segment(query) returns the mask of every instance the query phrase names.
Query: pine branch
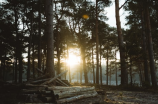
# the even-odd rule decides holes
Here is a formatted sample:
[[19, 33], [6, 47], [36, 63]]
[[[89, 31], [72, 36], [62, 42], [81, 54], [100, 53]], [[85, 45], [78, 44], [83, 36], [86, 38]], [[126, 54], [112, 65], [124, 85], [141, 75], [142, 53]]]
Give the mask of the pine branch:
[[126, 0], [124, 3], [119, 9], [120, 10], [129, 0]]

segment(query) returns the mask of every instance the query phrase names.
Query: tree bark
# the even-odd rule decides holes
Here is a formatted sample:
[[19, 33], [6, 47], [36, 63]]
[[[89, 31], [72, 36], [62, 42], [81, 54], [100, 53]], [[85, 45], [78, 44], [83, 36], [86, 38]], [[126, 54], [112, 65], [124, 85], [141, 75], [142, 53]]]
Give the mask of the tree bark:
[[23, 60], [22, 55], [22, 46], [20, 44], [19, 48], [20, 48], [18, 56], [19, 60], [19, 83], [22, 83], [22, 77], [23, 65], [22, 58]]
[[92, 62], [93, 74], [93, 84], [95, 84], [95, 73], [94, 68], [94, 64], [93, 51], [93, 45], [92, 47]]
[[27, 77], [27, 81], [29, 81], [30, 77], [30, 67], [31, 69], [30, 64], [30, 54], [31, 48], [32, 40], [33, 26], [33, 5], [32, 7], [32, 11], [31, 22], [30, 26], [31, 24], [31, 27], [29, 39], [28, 52], [28, 64]]
[[116, 87], [118, 85], [117, 78], [117, 72], [116, 59], [116, 50], [115, 53], [115, 64], [116, 76], [115, 75], [116, 79]]
[[144, 17], [144, 13], [142, 9], [142, 14], [141, 18], [142, 22], [141, 20], [142, 28], [142, 38], [143, 42], [142, 45], [143, 51], [143, 55], [144, 63], [143, 61], [144, 66], [144, 70], [145, 82], [146, 83], [150, 85], [149, 73], [148, 70], [149, 70], [148, 68], [148, 64], [147, 60], [148, 62], [147, 55], [147, 51], [146, 44], [146, 40], [145, 27]]
[[82, 53], [83, 66], [84, 75], [85, 83], [86, 85], [88, 83], [88, 79], [86, 66], [85, 59], [85, 49], [83, 47], [85, 46], [81, 47], [82, 52], [81, 55]]
[[109, 61], [108, 57], [109, 59], [108, 54], [108, 48], [107, 50], [107, 59], [106, 63], [107, 61], [106, 67], [107, 65], [106, 72], [106, 85], [108, 85], [108, 74], [109, 76], [108, 72], [109, 68], [108, 70], [108, 61]]
[[150, 19], [149, 8], [148, 4], [148, 0], [146, 0], [145, 10], [146, 16], [146, 23], [147, 29], [146, 33], [147, 31], [148, 43], [148, 50], [149, 54], [150, 66], [150, 72], [151, 76], [152, 84], [153, 87], [157, 87], [157, 82], [155, 69], [154, 56], [153, 50], [153, 46], [152, 43], [153, 45], [152, 39], [151, 30]]
[[[17, 83], [17, 78], [18, 80], [17, 76], [17, 74], [18, 64], [17, 66], [18, 58], [18, 42], [19, 38], [18, 31], [18, 26], [17, 21], [18, 23], [17, 12], [16, 7], [14, 7], [15, 19], [15, 25], [16, 31], [15, 29], [16, 33], [16, 46], [15, 53], [16, 57], [15, 68], [15, 83]], [[16, 2], [16, 1], [15, 0], [15, 2]]]
[[101, 57], [101, 44], [100, 46], [100, 83], [102, 86], [102, 70]]
[[98, 33], [98, 0], [96, 0], [96, 63], [97, 61], [96, 70], [96, 84], [99, 84], [99, 57], [98, 53], [99, 51], [98, 46], [99, 42]]
[[[39, 1], [39, 6], [38, 10], [39, 8], [38, 14], [39, 18], [38, 23], [39, 24], [38, 27], [39, 25], [38, 30], [38, 35], [39, 33], [38, 39], [39, 37], [38, 46], [38, 67], [41, 71], [42, 67], [41, 69], [41, 56], [42, 52], [41, 47], [41, 0], [37, 0]], [[43, 68], [43, 70], [44, 70], [44, 69]]]
[[32, 47], [32, 53], [33, 51], [32, 56], [32, 66], [33, 74], [33, 78], [35, 78], [35, 62], [34, 61], [35, 57], [34, 46], [34, 41]]
[[130, 81], [131, 85], [131, 87], [133, 83], [132, 72], [132, 63], [131, 54], [130, 57], [130, 77], [131, 83]]
[[125, 56], [124, 48], [123, 43], [123, 37], [121, 29], [121, 26], [119, 12], [119, 0], [115, 0], [115, 5], [116, 19], [117, 30], [118, 36], [119, 47], [120, 53], [121, 68], [121, 85], [127, 85], [128, 83], [128, 74], [126, 69]]
[[50, 77], [54, 77], [55, 76], [54, 63], [54, 42], [53, 27], [53, 0], [46, 0], [46, 7], [45, 5], [46, 9], [46, 25], [47, 29], [46, 27], [47, 31], [46, 29], [47, 39], [47, 61], [46, 65], [47, 69], [47, 73], [49, 73]]

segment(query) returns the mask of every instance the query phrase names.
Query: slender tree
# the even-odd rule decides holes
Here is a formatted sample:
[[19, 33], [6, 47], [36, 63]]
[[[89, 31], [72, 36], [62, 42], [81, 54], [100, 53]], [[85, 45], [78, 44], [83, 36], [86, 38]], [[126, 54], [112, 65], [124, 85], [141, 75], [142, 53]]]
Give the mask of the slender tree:
[[98, 46], [99, 44], [98, 31], [98, 0], [96, 0], [96, 25], [95, 23], [96, 27], [96, 84], [99, 84], [99, 50]]
[[47, 59], [46, 63], [47, 61], [46, 65], [47, 69], [47, 73], [49, 73], [49, 77], [53, 77], [55, 76], [54, 63], [54, 42], [53, 27], [53, 1], [51, 0], [46, 0], [46, 6], [45, 4], [46, 12], [46, 25], [47, 29], [46, 27], [47, 41]]
[[149, 0], [146, 0], [145, 5], [146, 3], [145, 7], [146, 19], [146, 27], [147, 31], [145, 32], [147, 32], [148, 44], [149, 59], [150, 61], [150, 69], [151, 77], [152, 85], [153, 87], [157, 87], [157, 82], [155, 70], [154, 55], [153, 51], [153, 47], [152, 42], [153, 44], [152, 40], [151, 29], [150, 18], [149, 7], [148, 2], [149, 4]]
[[118, 36], [119, 47], [120, 53], [121, 68], [121, 85], [127, 85], [128, 83], [128, 74], [126, 69], [125, 56], [123, 42], [123, 37], [121, 29], [121, 26], [119, 12], [119, 0], [115, 0], [115, 5], [116, 19], [117, 30]]
[[[38, 19], [39, 17], [38, 22], [38, 27], [39, 25], [38, 30], [38, 36], [39, 34], [38, 39], [39, 37], [38, 46], [38, 67], [41, 71], [41, 56], [42, 52], [41, 47], [41, 6], [42, 8], [41, 4], [42, 5], [41, 1], [43, 0], [38, 0], [38, 7], [39, 5], [38, 12]], [[43, 68], [43, 70], [44, 70], [44, 69]]]

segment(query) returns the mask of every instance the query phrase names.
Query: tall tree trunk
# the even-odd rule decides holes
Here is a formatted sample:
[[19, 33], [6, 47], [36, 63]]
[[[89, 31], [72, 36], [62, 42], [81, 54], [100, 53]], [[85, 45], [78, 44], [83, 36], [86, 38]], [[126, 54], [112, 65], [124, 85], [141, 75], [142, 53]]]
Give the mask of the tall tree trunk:
[[95, 84], [95, 73], [94, 68], [94, 64], [93, 51], [93, 45], [92, 47], [92, 62], [93, 74], [93, 84]]
[[15, 58], [15, 78], [14, 76], [15, 80], [14, 78], [15, 82], [16, 84], [17, 82], [17, 70], [18, 68], [17, 63], [18, 59], [17, 61], [17, 55]]
[[108, 72], [109, 68], [108, 70], [108, 63], [109, 59], [108, 58], [109, 58], [108, 53], [108, 48], [107, 50], [107, 60], [106, 63], [107, 61], [106, 67], [107, 65], [106, 72], [106, 85], [108, 85], [108, 74], [109, 76]]
[[[2, 52], [0, 52], [0, 61], [1, 59], [0, 68], [0, 80], [4, 79], [2, 77], [2, 68], [3, 70], [2, 65]], [[0, 48], [2, 48], [2, 41], [0, 39]]]
[[[18, 47], [19, 48], [18, 46], [19, 42], [18, 44], [19, 39], [18, 30], [18, 21], [17, 14], [18, 14], [15, 6], [14, 9], [15, 17], [14, 15], [15, 19], [15, 25], [16, 39], [16, 45], [15, 54], [16, 58], [15, 67], [15, 83], [17, 83], [17, 78], [18, 80], [17, 75], [17, 74], [18, 64], [17, 66], [18, 60], [18, 49], [19, 51]], [[15, 0], [15, 2], [16, 2], [16, 1]]]
[[115, 5], [116, 19], [117, 30], [118, 36], [119, 47], [120, 53], [121, 68], [121, 85], [127, 85], [128, 83], [128, 74], [126, 69], [125, 56], [124, 48], [123, 43], [123, 37], [121, 29], [121, 26], [119, 12], [119, 0], [115, 0]]
[[143, 54], [144, 64], [143, 62], [144, 66], [144, 70], [145, 82], [146, 83], [149, 85], [150, 85], [149, 73], [148, 70], [149, 70], [148, 68], [148, 64], [147, 60], [148, 62], [147, 55], [147, 51], [146, 44], [146, 40], [145, 27], [144, 17], [144, 13], [142, 9], [141, 24], [142, 22], [142, 38], [143, 42], [142, 46], [143, 50]]
[[142, 86], [142, 80], [143, 82], [142, 74], [141, 63], [139, 63], [138, 66], [139, 70], [140, 82], [140, 86]]
[[35, 56], [34, 45], [34, 41], [32, 47], [32, 53], [33, 51], [32, 56], [32, 64], [33, 74], [33, 78], [35, 78], [35, 66], [34, 62]]
[[[57, 54], [58, 62], [57, 61], [57, 66], [58, 70], [57, 68], [57, 74], [60, 74], [60, 54], [61, 53]], [[60, 76], [59, 78], [61, 78]], [[57, 53], [58, 53], [58, 52], [57, 51]]]
[[[65, 62], [64, 66], [65, 68], [65, 72], [67, 69], [67, 65], [66, 60], [67, 62], [66, 56], [66, 52], [64, 54], [65, 58]], [[65, 42], [64, 49], [66, 51], [66, 45], [65, 47], [66, 43]], [[64, 79], [66, 80], [67, 73], [65, 73], [65, 78]]]
[[116, 87], [118, 85], [117, 76], [117, 72], [116, 59], [116, 50], [115, 53], [115, 64], [116, 76], [115, 75], [116, 79]]
[[[39, 37], [38, 46], [38, 67], [41, 71], [42, 70], [41, 67], [41, 56], [42, 52], [41, 47], [41, 0], [37, 0], [39, 1], [38, 4], [39, 2], [39, 6], [38, 11], [39, 9], [38, 14], [39, 19], [38, 22], [38, 27], [39, 25], [38, 30], [38, 35], [39, 33], [38, 39]], [[44, 70], [44, 69], [43, 68], [43, 70]]]
[[102, 70], [101, 57], [101, 44], [100, 46], [100, 83], [102, 86]]
[[12, 65], [13, 65], [12, 69], [13, 67], [13, 77], [12, 81], [14, 81], [15, 69], [15, 65], [13, 61]]
[[88, 79], [86, 66], [85, 57], [85, 49], [83, 48], [81, 48], [82, 52], [81, 55], [82, 53], [83, 66], [84, 75], [85, 83], [86, 85], [88, 83]]
[[111, 62], [110, 65], [110, 86], [111, 84], [111, 72], [112, 68], [111, 67]]
[[130, 77], [131, 83], [130, 81], [131, 85], [131, 87], [133, 83], [132, 72], [132, 63], [131, 54], [130, 57]]
[[97, 61], [96, 70], [96, 84], [99, 84], [99, 58], [98, 51], [99, 53], [98, 49], [99, 51], [98, 46], [99, 42], [98, 33], [98, 0], [96, 0], [96, 63]]
[[[58, 32], [58, 28], [59, 30], [58, 25], [57, 23], [56, 30], [57, 28], [57, 34], [56, 32], [57, 38], [57, 47], [56, 45], [57, 51], [57, 57], [58, 61], [57, 66], [57, 74], [60, 74], [60, 68], [61, 70], [60, 62], [60, 58], [61, 54], [60, 50], [61, 52], [60, 47], [60, 43], [61, 45], [60, 40], [60, 34]], [[59, 24], [59, 19], [58, 22]], [[61, 78], [60, 76], [59, 78]]]
[[22, 54], [22, 46], [20, 44], [19, 47], [20, 48], [18, 56], [19, 60], [19, 83], [22, 83], [22, 74], [23, 68], [23, 64], [22, 59], [23, 61]]
[[4, 55], [3, 66], [3, 81], [6, 81], [6, 50], [4, 50], [5, 56]]
[[46, 0], [46, 7], [45, 5], [46, 9], [46, 25], [47, 29], [46, 27], [47, 31], [46, 29], [47, 39], [47, 61], [46, 65], [47, 69], [47, 73], [49, 73], [50, 77], [54, 77], [55, 76], [54, 63], [54, 42], [53, 27], [53, 0]]
[[[70, 68], [70, 64], [68, 64], [69, 77], [69, 82], [71, 82], [71, 75]], [[69, 52], [68, 41], [67, 44], [67, 57], [69, 60]]]
[[145, 10], [146, 16], [146, 22], [147, 30], [148, 44], [149, 59], [150, 61], [150, 71], [151, 75], [152, 85], [153, 87], [157, 87], [157, 82], [155, 69], [154, 56], [153, 50], [153, 46], [152, 43], [153, 45], [151, 32], [150, 17], [149, 10], [148, 1], [150, 0], [146, 0]]
[[82, 62], [80, 62], [80, 85], [82, 82], [82, 68], [81, 65], [82, 67]]
[[28, 64], [27, 77], [27, 81], [29, 81], [30, 77], [30, 67], [31, 69], [30, 64], [30, 55], [32, 42], [32, 38], [33, 28], [33, 5], [32, 7], [32, 11], [31, 22], [30, 26], [31, 24], [30, 37], [29, 35], [29, 40], [28, 53]]

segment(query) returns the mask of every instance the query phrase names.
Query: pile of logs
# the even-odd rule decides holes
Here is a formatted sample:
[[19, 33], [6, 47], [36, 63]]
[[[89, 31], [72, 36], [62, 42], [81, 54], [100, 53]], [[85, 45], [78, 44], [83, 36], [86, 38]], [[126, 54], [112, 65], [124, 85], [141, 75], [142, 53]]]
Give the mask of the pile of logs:
[[[62, 103], [71, 102], [80, 99], [89, 97], [93, 97], [97, 95], [97, 92], [95, 91], [95, 87], [82, 86], [70, 86], [70, 84], [66, 83], [60, 79], [58, 78], [62, 75], [68, 71], [64, 71], [64, 72], [58, 75], [53, 78], [47, 78], [47, 75], [41, 77], [31, 81], [29, 81], [17, 87], [19, 90], [18, 94], [19, 94], [21, 98], [25, 99], [25, 102], [30, 103], [40, 103], [39, 101], [43, 102], [44, 103], [49, 103], [58, 104]], [[59, 84], [63, 86], [55, 86], [53, 85], [53, 81], [56, 81], [56, 83], [61, 83]]]

